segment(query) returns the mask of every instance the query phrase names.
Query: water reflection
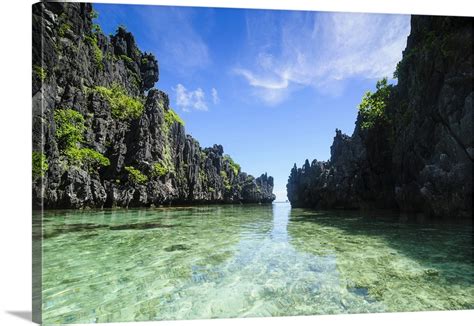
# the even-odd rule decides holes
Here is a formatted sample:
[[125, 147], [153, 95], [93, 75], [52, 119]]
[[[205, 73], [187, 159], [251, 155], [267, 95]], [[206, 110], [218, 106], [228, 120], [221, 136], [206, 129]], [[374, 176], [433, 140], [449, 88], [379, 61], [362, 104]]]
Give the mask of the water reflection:
[[46, 212], [43, 230], [43, 316], [48, 323], [93, 322], [258, 316], [274, 316], [336, 313], [470, 308], [474, 307], [472, 265], [472, 235], [463, 228], [454, 229], [431, 226], [415, 227], [385, 220], [371, 220], [354, 214], [319, 213], [291, 208], [288, 204], [279, 203], [271, 205], [242, 205], [163, 208], [139, 210], [67, 211]]
[[291, 206], [285, 203], [274, 203], [273, 206], [273, 225], [271, 233], [272, 239], [275, 241], [279, 241], [288, 242], [288, 233], [287, 229], [291, 208]]

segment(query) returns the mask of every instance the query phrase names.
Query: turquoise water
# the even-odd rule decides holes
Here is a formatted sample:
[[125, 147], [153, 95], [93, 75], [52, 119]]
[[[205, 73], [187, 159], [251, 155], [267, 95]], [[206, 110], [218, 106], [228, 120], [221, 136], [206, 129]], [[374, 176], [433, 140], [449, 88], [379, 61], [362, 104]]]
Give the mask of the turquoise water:
[[427, 224], [405, 223], [386, 215], [364, 216], [360, 213], [317, 212], [291, 208], [289, 204], [278, 203], [271, 205], [257, 205], [211, 206], [133, 210], [79, 211], [45, 211], [43, 234], [43, 319], [45, 324], [230, 317], [299, 315], [461, 309], [474, 309], [473, 235], [471, 225]]

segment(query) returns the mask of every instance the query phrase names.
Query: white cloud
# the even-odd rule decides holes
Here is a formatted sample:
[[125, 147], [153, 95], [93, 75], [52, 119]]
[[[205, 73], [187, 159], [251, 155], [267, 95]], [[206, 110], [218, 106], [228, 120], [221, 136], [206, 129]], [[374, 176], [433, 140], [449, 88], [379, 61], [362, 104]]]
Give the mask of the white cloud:
[[219, 103], [220, 102], [220, 98], [219, 98], [217, 89], [216, 88], [212, 88], [211, 90], [212, 100], [214, 105], [215, 103], [215, 105]]
[[[232, 72], [243, 77], [251, 87], [253, 94], [259, 97], [265, 104], [274, 105], [283, 101], [296, 89], [308, 86], [316, 88], [320, 92], [336, 94], [342, 90], [344, 81], [353, 77], [361, 78], [378, 79], [386, 76], [391, 77], [397, 63], [401, 58], [410, 27], [410, 17], [405, 15], [388, 15], [344, 13], [314, 13], [304, 12], [287, 13], [275, 12], [275, 17], [262, 19], [257, 13], [247, 16], [247, 31], [249, 51], [249, 59], [246, 64], [240, 63]], [[271, 29], [265, 27], [271, 23]]]
[[260, 87], [268, 89], [283, 89], [287, 88], [289, 83], [287, 78], [277, 71], [273, 72], [275, 76], [257, 76], [249, 70], [245, 69], [235, 68], [234, 72], [241, 75], [247, 79], [248, 83], [252, 86], [256, 87]]
[[207, 111], [208, 107], [205, 99], [205, 95], [204, 91], [200, 88], [198, 88], [193, 91], [188, 91], [183, 84], [177, 84], [175, 88], [173, 88], [176, 94], [176, 105], [184, 111], [189, 111], [192, 109], [202, 111]]

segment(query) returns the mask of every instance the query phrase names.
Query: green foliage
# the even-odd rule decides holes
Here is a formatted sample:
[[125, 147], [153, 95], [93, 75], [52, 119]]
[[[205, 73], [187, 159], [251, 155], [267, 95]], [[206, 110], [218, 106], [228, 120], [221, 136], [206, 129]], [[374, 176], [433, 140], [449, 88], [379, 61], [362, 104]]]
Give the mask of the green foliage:
[[127, 63], [132, 63], [133, 61], [133, 59], [126, 55], [122, 54], [123, 55], [119, 55], [119, 58], [123, 61]]
[[128, 172], [130, 180], [135, 183], [139, 184], [143, 184], [147, 182], [148, 181], [148, 177], [145, 175], [139, 170], [131, 166], [128, 166], [124, 169]]
[[171, 125], [175, 123], [175, 122], [180, 124], [184, 126], [184, 121], [180, 118], [178, 114], [170, 108], [165, 112], [165, 122], [168, 129], [172, 126]]
[[33, 177], [43, 177], [44, 175], [47, 171], [49, 167], [48, 165], [46, 156], [42, 153], [38, 152], [32, 152], [32, 171]]
[[113, 117], [121, 120], [132, 119], [137, 119], [142, 115], [144, 110], [144, 106], [142, 102], [138, 99], [128, 96], [123, 88], [118, 85], [114, 85], [112, 88], [108, 88], [101, 86], [97, 86], [93, 89], [102, 96], [109, 104], [111, 108], [111, 112]]
[[148, 59], [145, 57], [141, 59], [141, 64], [144, 65], [148, 64]]
[[401, 68], [401, 61], [397, 63], [396, 68], [393, 74], [393, 78], [396, 79], [400, 78], [399, 77], [400, 72]]
[[96, 45], [98, 41], [96, 36], [95, 35], [91, 36], [90, 35], [86, 35], [84, 36], [84, 40], [87, 44], [91, 45], [95, 43]]
[[71, 30], [71, 25], [67, 23], [62, 23], [59, 28], [58, 33], [58, 34], [60, 37], [64, 37], [67, 32]]
[[235, 177], [236, 176], [237, 176], [240, 171], [240, 165], [234, 162], [232, 158], [227, 154], [225, 154], [223, 158], [224, 160], [224, 162], [228, 162], [233, 171]]
[[85, 42], [91, 46], [92, 48], [93, 54], [93, 58], [95, 62], [98, 66], [100, 70], [104, 69], [103, 59], [103, 55], [102, 51], [99, 47], [98, 44], [98, 40], [96, 35], [91, 36], [87, 35], [84, 38]]
[[117, 61], [117, 57], [112, 54], [111, 52], [107, 52], [105, 56], [105, 59], [110, 62], [114, 61], [113, 62]]
[[199, 173], [198, 177], [201, 184], [207, 184], [208, 180], [207, 174], [206, 174], [204, 169], [201, 165], [199, 168]]
[[403, 68], [406, 64], [406, 62], [411, 60], [416, 56], [419, 51], [420, 50], [416, 48], [412, 48], [408, 50], [406, 50], [404, 51], [402, 60], [397, 63], [396, 68], [393, 74], [393, 78], [394, 78], [398, 79]]
[[157, 162], [158, 163], [154, 163], [152, 167], [153, 170], [152, 171], [153, 176], [157, 176], [159, 177], [164, 176], [170, 172], [168, 168], [169, 167], [167, 167], [161, 163]]
[[110, 160], [98, 152], [92, 149], [86, 148], [71, 147], [65, 150], [65, 154], [71, 164], [77, 164], [75, 165], [85, 166], [89, 168], [89, 170], [95, 169], [101, 166], [110, 166]]
[[359, 106], [359, 111], [361, 114], [363, 119], [362, 124], [362, 129], [369, 129], [373, 127], [377, 121], [386, 120], [386, 113], [385, 111], [390, 94], [391, 90], [391, 85], [388, 85], [386, 77], [376, 83], [376, 92], [372, 93], [369, 91], [366, 92]]
[[168, 138], [166, 138], [165, 143], [163, 149], [162, 155], [162, 159], [163, 165], [167, 168], [169, 173], [174, 172], [175, 172], [174, 161], [173, 163], [172, 155], [172, 151], [171, 146], [169, 142]]
[[57, 109], [54, 114], [54, 119], [56, 126], [56, 130], [55, 135], [58, 141], [60, 148], [65, 149], [77, 146], [77, 144], [83, 141], [83, 134], [85, 130], [84, 117], [78, 112], [74, 110], [70, 109]]
[[98, 12], [93, 9], [90, 14], [91, 19], [97, 19], [98, 17]]
[[43, 67], [36, 65], [33, 66], [33, 71], [40, 80], [43, 81], [47, 78], [47, 74], [46, 70]]
[[101, 33], [102, 31], [102, 30], [99, 24], [94, 24], [93, 23], [92, 28], [93, 33]]
[[70, 109], [57, 109], [54, 114], [54, 118], [56, 125], [56, 131], [55, 135], [58, 141], [61, 151], [67, 158], [70, 164], [73, 164], [86, 167], [90, 170], [95, 169], [101, 166], [106, 166], [110, 165], [109, 159], [93, 149], [85, 148], [79, 148], [80, 143], [82, 143], [84, 139], [84, 131], [86, 130], [84, 117], [77, 111]]
[[223, 181], [224, 187], [227, 191], [230, 191], [231, 189], [231, 185], [228, 177], [226, 172], [222, 170], [220, 173], [221, 177]]

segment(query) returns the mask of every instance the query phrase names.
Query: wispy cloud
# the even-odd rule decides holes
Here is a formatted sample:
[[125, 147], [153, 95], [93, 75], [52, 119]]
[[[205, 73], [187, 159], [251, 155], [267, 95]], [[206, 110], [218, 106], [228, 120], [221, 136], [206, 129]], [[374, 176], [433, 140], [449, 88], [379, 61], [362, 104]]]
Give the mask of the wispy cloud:
[[192, 110], [192, 109], [200, 111], [207, 111], [208, 107], [205, 99], [205, 95], [204, 91], [200, 88], [198, 88], [192, 91], [186, 89], [186, 87], [181, 84], [177, 84], [175, 88], [172, 89], [175, 91], [176, 97], [176, 102], [177, 106], [183, 110], [188, 112]]
[[215, 105], [219, 103], [220, 101], [220, 100], [217, 89], [216, 88], [212, 88], [211, 91], [212, 100]]
[[148, 6], [146, 11], [140, 11], [143, 25], [148, 27], [146, 37], [148, 37], [152, 44], [156, 44], [156, 48], [150, 50], [158, 55], [159, 60], [163, 62], [165, 67], [173, 67], [173, 71], [187, 76], [193, 70], [205, 68], [211, 61], [208, 47], [202, 36], [198, 33], [193, 25], [194, 18], [199, 13], [193, 8], [152, 6]]
[[409, 16], [401, 15], [393, 15], [326, 13], [286, 13], [276, 12], [263, 17], [257, 13], [249, 13], [247, 17], [247, 43], [250, 60], [238, 64], [232, 71], [246, 80], [253, 93], [265, 103], [271, 105], [277, 104], [284, 100], [296, 89], [309, 86], [317, 89], [321, 92], [332, 93], [340, 91], [342, 81], [355, 77], [375, 79], [387, 76], [391, 76], [406, 44], [406, 39], [409, 32]]

